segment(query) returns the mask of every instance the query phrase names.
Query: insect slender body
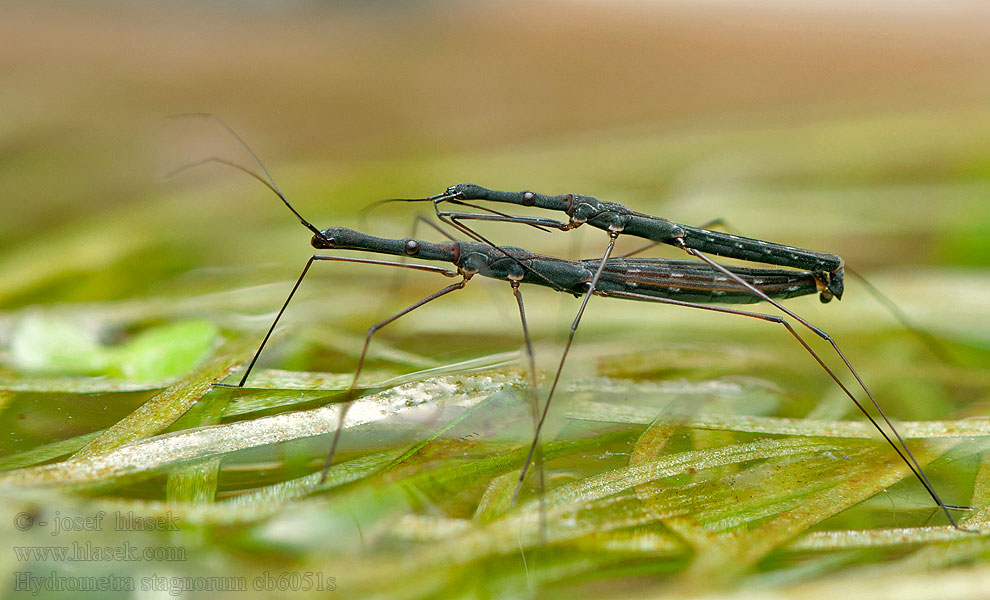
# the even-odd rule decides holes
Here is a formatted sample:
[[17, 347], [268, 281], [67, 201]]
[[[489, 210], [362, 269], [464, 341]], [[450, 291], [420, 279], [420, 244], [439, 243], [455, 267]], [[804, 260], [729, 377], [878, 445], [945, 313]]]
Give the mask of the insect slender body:
[[[485, 243], [457, 241], [434, 243], [411, 239], [383, 239], [351, 229], [334, 227], [322, 230], [322, 236], [312, 236], [312, 246], [318, 249], [359, 250], [452, 263], [463, 276], [477, 275], [512, 282], [529, 283], [572, 293], [577, 297], [585, 293], [602, 261], [594, 259], [572, 261], [536, 254], [517, 247], [492, 247]], [[608, 260], [602, 269], [596, 292], [631, 292], [653, 297], [696, 302], [740, 304], [760, 301], [749, 290], [704, 264], [693, 261], [650, 258], [617, 258]], [[813, 272], [763, 268], [731, 267], [730, 271], [771, 297], [784, 299], [816, 293], [818, 283]]]

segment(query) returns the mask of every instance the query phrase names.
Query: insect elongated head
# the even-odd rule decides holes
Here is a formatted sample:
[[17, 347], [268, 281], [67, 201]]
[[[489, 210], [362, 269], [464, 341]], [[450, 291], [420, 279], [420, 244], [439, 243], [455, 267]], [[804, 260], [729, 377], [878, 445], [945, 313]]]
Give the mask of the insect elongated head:
[[[349, 228], [339, 227], [330, 227], [322, 230], [311, 238], [311, 244], [314, 248], [323, 249], [366, 250], [374, 251], [381, 248], [375, 242], [380, 239]], [[386, 248], [381, 250], [387, 252]]]
[[439, 260], [454, 262], [457, 256], [456, 243], [448, 243], [436, 244], [423, 241], [408, 239], [393, 239], [381, 238], [348, 228], [340, 227], [331, 227], [322, 230], [311, 238], [311, 245], [318, 249], [353, 250], [401, 256], [416, 256], [429, 260]]
[[341, 227], [330, 227], [322, 230], [311, 238], [311, 245], [318, 249], [338, 249], [369, 250], [373, 251], [377, 249], [376, 238], [352, 229]]
[[445, 196], [469, 200], [481, 200], [488, 199], [492, 191], [479, 185], [467, 183], [461, 183], [448, 187], [444, 195]]

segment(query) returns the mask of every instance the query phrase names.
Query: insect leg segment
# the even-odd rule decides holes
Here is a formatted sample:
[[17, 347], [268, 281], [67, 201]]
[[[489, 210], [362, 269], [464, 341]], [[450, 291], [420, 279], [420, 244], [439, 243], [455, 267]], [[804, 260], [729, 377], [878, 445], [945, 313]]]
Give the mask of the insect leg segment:
[[223, 387], [242, 388], [286, 309], [314, 262], [321, 261], [329, 261], [346, 262], [400, 267], [442, 274], [449, 277], [457, 277], [458, 273], [445, 268], [429, 265], [406, 264], [380, 260], [324, 255], [313, 255], [308, 260], [306, 264], [276, 316], [240, 380], [236, 385], [217, 383], [213, 385], [217, 387]]
[[[833, 339], [826, 333], [786, 308], [763, 292], [744, 280], [734, 273], [697, 250], [681, 245], [683, 249], [729, 277], [801, 324], [830, 344], [836, 354], [855, 379], [883, 420], [890, 429], [899, 444], [894, 443], [888, 435], [840, 381], [834, 373], [810, 347], [794, 332], [806, 349], [811, 353], [830, 376], [843, 390], [860, 410], [866, 415], [874, 426], [893, 447], [923, 485], [928, 493], [945, 514], [952, 525], [958, 529], [962, 529], [955, 521], [948, 511], [948, 507], [937, 494], [920, 465], [908, 448], [894, 425], [883, 410], [863, 380]], [[785, 324], [789, 331], [793, 331], [789, 324]]]
[[[453, 221], [459, 222], [466, 219], [483, 221], [506, 222], [518, 224], [528, 225], [539, 228], [551, 228], [561, 230], [568, 230], [572, 228], [566, 223], [546, 218], [491, 214], [465, 213], [442, 211], [438, 210], [436, 214], [442, 220], [446, 222]], [[459, 228], [459, 230], [463, 231], [468, 235], [473, 235], [463, 230]]]
[[525, 312], [522, 294], [518, 281], [514, 281], [510, 284], [518, 306], [522, 327], [530, 381], [530, 393], [534, 419], [534, 426], [538, 423], [539, 407], [538, 399], [536, 395], [536, 379], [535, 356], [533, 350]]
[[[464, 288], [470, 276], [462, 274], [462, 279], [437, 291], [409, 306], [388, 318], [373, 325], [367, 330], [365, 341], [355, 372], [340, 410], [338, 420], [338, 426], [335, 432], [321, 475], [320, 484], [325, 482], [337, 448], [343, 427], [346, 414], [354, 397], [354, 392], [365, 361], [368, 349], [373, 335], [380, 329], [426, 304], [450, 293]], [[411, 266], [401, 263], [392, 263], [393, 265], [406, 267]]]
[[[514, 296], [517, 302], [522, 326], [530, 381], [529, 391], [534, 427], [534, 433], [531, 451], [535, 449], [534, 459], [539, 475], [539, 488], [541, 524], [541, 535], [545, 535], [545, 518], [544, 495], [545, 486], [542, 451], [539, 441], [541, 427], [535, 359], [526, 317], [522, 294], [519, 286], [520, 280], [512, 279], [510, 283]], [[520, 486], [525, 478], [525, 471], [530, 461], [528, 459], [514, 494], [514, 499], [518, 495]]]
[[[866, 392], [886, 423], [891, 429], [899, 445], [891, 437], [872, 416], [823, 360], [794, 329], [786, 319], [777, 316], [745, 311], [724, 307], [714, 306], [628, 292], [599, 290], [598, 295], [675, 305], [749, 317], [782, 325], [805, 349], [826, 372], [895, 451], [946, 515], [953, 527], [963, 530], [948, 511], [949, 508], [965, 508], [945, 504], [935, 490], [920, 465], [914, 457], [893, 425], [868, 391]], [[866, 389], [857, 375], [857, 381]]]
[[585, 284], [587, 291], [570, 329], [568, 338], [566, 343], [549, 393], [536, 427], [536, 432], [513, 496], [513, 503], [517, 498], [533, 455], [538, 443], [538, 438], [546, 419], [551, 401], [560, 379], [565, 362], [582, 316], [604, 270], [618, 234], [614, 232], [610, 236], [610, 240], [605, 252], [591, 280]]

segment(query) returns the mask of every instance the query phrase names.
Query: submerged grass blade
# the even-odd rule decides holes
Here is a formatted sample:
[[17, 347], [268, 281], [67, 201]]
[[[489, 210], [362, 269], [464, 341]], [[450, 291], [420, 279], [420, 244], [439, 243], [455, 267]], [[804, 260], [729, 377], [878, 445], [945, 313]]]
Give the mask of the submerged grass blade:
[[[852, 438], [872, 439], [878, 436], [871, 424], [862, 420], [834, 421], [704, 413], [689, 419], [678, 419], [673, 422], [678, 426], [686, 428], [797, 436]], [[990, 436], [990, 419], [975, 418], [963, 420], [949, 421], [897, 422], [897, 428], [903, 438], [965, 438]], [[647, 407], [625, 406], [618, 407], [601, 402], [583, 401], [572, 406], [567, 413], [570, 418], [648, 425], [656, 419], [656, 410]]]
[[[199, 461], [235, 451], [330, 433], [338, 426], [340, 406], [327, 406], [321, 408], [219, 425], [201, 427], [144, 440], [130, 441], [120, 440], [123, 435], [135, 436], [150, 430], [137, 424], [119, 428], [122, 434], [109, 436], [105, 432], [98, 440], [110, 440], [99, 451], [81, 452], [62, 462], [0, 474], [0, 484], [25, 486], [48, 485], [83, 486], [103, 484], [129, 476], [139, 475], [147, 477], [168, 467], [192, 461]], [[446, 390], [448, 403], [472, 406], [506, 383], [508, 378], [483, 376], [455, 378], [433, 382], [429, 385], [413, 385], [391, 389], [382, 393], [358, 399], [348, 411], [345, 428], [380, 420], [386, 416], [415, 408], [410, 399], [434, 389]], [[235, 363], [237, 355], [229, 354], [210, 367], [211, 374], [222, 374]], [[207, 380], [203, 385], [177, 388], [176, 394], [186, 399], [210, 385]], [[133, 414], [124, 420], [133, 422]]]
[[167, 388], [110, 428], [74, 455], [73, 459], [82, 459], [106, 454], [126, 444], [158, 433], [173, 423], [210, 390], [213, 383], [220, 381], [251, 356], [255, 342], [243, 337], [224, 343], [214, 357], [201, 367]]
[[0, 470], [11, 470], [38, 464], [77, 451], [101, 436], [105, 432], [102, 430], [42, 445], [25, 451], [0, 458]]

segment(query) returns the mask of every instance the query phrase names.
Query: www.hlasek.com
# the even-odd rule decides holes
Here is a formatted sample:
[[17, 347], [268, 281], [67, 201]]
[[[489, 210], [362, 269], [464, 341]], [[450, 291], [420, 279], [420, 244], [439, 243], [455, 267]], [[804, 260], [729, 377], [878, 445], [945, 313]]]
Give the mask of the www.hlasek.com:
[[254, 578], [239, 576], [224, 577], [216, 576], [168, 576], [154, 575], [139, 577], [112, 574], [101, 576], [65, 576], [52, 571], [45, 575], [28, 572], [14, 572], [14, 592], [27, 592], [35, 596], [45, 593], [60, 592], [72, 593], [85, 592], [115, 592], [126, 591], [165, 592], [172, 596], [178, 596], [185, 592], [277, 591], [283, 592], [336, 591], [336, 578], [320, 572], [308, 571], [290, 571], [275, 573], [267, 571]]
[[82, 542], [75, 541], [69, 545], [29, 546], [13, 546], [14, 558], [19, 562], [95, 562], [109, 561], [120, 562], [154, 561], [169, 562], [179, 562], [186, 561], [186, 549], [181, 546], [151, 546], [141, 547], [126, 541], [117, 545], [102, 545], [94, 544], [90, 541]]

